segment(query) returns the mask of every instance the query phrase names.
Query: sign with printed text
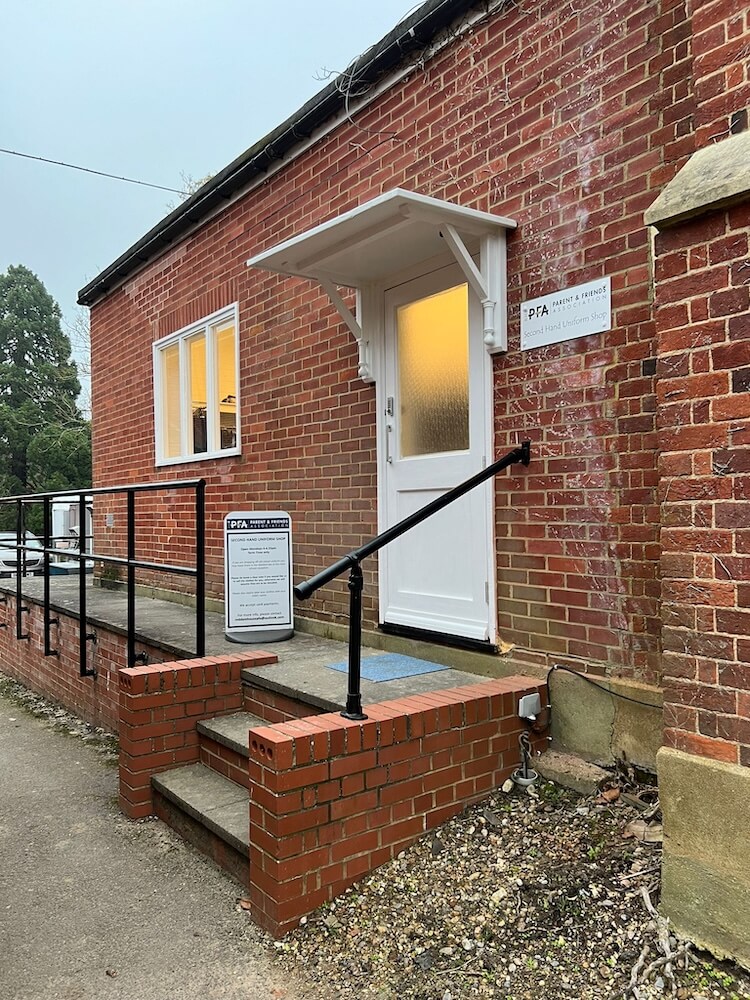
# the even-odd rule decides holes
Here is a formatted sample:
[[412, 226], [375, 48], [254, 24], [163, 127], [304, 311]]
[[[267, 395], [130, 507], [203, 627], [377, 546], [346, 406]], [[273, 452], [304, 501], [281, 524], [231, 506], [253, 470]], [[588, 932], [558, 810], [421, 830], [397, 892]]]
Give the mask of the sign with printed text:
[[293, 631], [291, 518], [288, 513], [281, 511], [230, 512], [224, 520], [225, 560], [225, 633], [229, 639], [246, 642], [289, 638]]
[[612, 326], [611, 301], [611, 282], [609, 276], [521, 303], [521, 350], [528, 350], [610, 330]]

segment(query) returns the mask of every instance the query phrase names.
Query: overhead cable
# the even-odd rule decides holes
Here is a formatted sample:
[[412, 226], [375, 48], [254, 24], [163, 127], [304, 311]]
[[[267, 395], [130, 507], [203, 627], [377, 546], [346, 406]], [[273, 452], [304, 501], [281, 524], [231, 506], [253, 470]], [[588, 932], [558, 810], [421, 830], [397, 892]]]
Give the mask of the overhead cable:
[[78, 165], [8, 149], [0, 148], [0, 153], [60, 166], [104, 177], [181, 195], [186, 195], [189, 193], [182, 190], [110, 173]]

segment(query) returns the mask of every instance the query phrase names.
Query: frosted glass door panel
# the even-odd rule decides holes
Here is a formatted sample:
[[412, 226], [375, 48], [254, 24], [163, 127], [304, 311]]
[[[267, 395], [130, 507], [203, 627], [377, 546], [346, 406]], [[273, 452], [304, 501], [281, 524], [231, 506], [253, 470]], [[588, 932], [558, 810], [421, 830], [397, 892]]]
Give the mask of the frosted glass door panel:
[[400, 455], [406, 457], [469, 450], [469, 361], [468, 338], [468, 288], [465, 283], [400, 306], [396, 310], [400, 443]]

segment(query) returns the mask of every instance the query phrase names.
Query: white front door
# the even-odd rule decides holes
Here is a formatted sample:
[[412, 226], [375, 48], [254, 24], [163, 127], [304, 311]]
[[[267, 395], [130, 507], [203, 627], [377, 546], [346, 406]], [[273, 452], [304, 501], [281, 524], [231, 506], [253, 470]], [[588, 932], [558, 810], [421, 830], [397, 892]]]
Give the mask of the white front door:
[[[491, 460], [489, 406], [491, 369], [481, 332], [481, 306], [456, 267], [448, 267], [392, 288], [385, 293], [385, 364], [380, 406], [381, 529], [388, 528], [481, 470]], [[492, 482], [476, 488], [384, 548], [379, 556], [381, 622], [483, 641], [495, 641], [494, 592], [491, 575], [494, 545], [492, 525]]]

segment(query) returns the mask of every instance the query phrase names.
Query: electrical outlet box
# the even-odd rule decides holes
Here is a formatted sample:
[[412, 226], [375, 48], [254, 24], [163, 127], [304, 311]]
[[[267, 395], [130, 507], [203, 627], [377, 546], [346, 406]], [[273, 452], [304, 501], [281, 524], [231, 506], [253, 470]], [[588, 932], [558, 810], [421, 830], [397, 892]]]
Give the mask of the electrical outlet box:
[[526, 695], [519, 699], [517, 715], [521, 718], [531, 721], [535, 721], [541, 711], [541, 702], [539, 694]]

